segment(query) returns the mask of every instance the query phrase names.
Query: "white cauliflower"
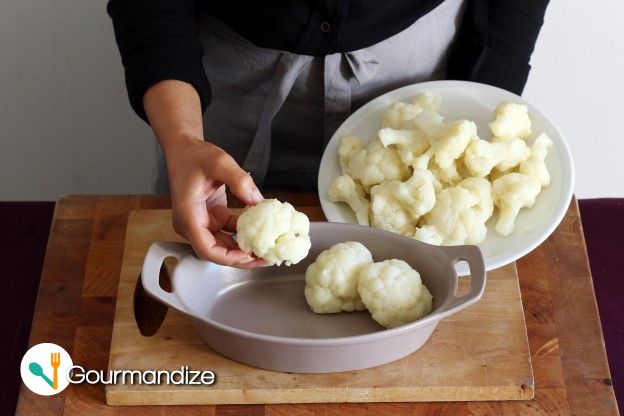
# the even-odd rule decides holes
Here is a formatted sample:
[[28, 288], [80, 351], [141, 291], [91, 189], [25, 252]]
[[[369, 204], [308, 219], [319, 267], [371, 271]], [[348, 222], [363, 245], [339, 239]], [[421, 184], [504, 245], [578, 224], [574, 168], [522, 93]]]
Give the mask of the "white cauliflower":
[[444, 239], [444, 237], [440, 234], [435, 226], [428, 225], [424, 225], [420, 227], [417, 227], [415, 232], [413, 238], [422, 242], [434, 245], [441, 245]]
[[536, 181], [524, 174], [513, 172], [499, 178], [492, 183], [492, 194], [494, 203], [499, 209], [499, 216], [495, 228], [496, 232], [503, 236], [508, 236], [513, 232], [517, 215], [522, 208], [532, 207], [541, 189], [540, 183]]
[[269, 199], [249, 207], [239, 216], [237, 223], [237, 242], [241, 249], [248, 253], [252, 253], [270, 263], [279, 265], [283, 262], [287, 265], [295, 264], [306, 257], [311, 246], [309, 234], [309, 220], [306, 215], [295, 210], [291, 204], [281, 202], [275, 199]]
[[379, 140], [374, 140], [365, 148], [355, 153], [349, 160], [346, 173], [358, 180], [364, 185], [375, 185], [388, 180], [403, 180], [408, 178], [410, 174], [409, 168], [402, 163], [395, 148], [385, 148]]
[[432, 295], [422, 282], [419, 273], [403, 260], [392, 259], [381, 262], [364, 265], [359, 273], [358, 291], [365, 306], [371, 313], [373, 319], [386, 328], [393, 328], [416, 320], [432, 312]]
[[534, 142], [531, 147], [531, 156], [520, 164], [519, 172], [528, 176], [539, 183], [543, 187], [547, 187], [550, 183], [550, 175], [547, 169], [545, 162], [549, 147], [553, 145], [552, 141], [546, 134], [542, 133]]
[[487, 229], [478, 209], [472, 208], [480, 203], [476, 193], [461, 186], [457, 186], [444, 189], [436, 195], [437, 201], [434, 207], [424, 218], [424, 224], [434, 226], [437, 233], [443, 237], [442, 245], [477, 244], [483, 241], [486, 237]]
[[356, 215], [357, 220], [360, 225], [369, 225], [369, 202], [365, 195], [365, 191], [361, 184], [357, 183], [348, 175], [341, 175], [332, 182], [328, 190], [328, 196], [331, 202], [343, 202], [349, 205]]
[[395, 145], [399, 156], [401, 160], [406, 166], [410, 166], [413, 164], [414, 158], [424, 153], [430, 146], [429, 141], [415, 130], [397, 130], [390, 128], [382, 128], [378, 133], [379, 138], [384, 147]]
[[346, 242], [337, 244], [319, 254], [315, 262], [309, 265], [306, 271], [305, 278], [306, 283], [304, 293], [307, 302], [315, 313], [335, 313], [343, 311], [361, 311], [366, 309], [357, 290], [359, 273], [363, 266], [373, 262], [371, 253], [365, 246], [358, 242]]
[[501, 162], [496, 165], [496, 169], [502, 172], [510, 170], [518, 166], [522, 162], [528, 159], [530, 155], [530, 150], [525, 141], [516, 137], [508, 136], [504, 136], [500, 137], [494, 137], [492, 140], [492, 144], [500, 146], [503, 154], [503, 158]]
[[528, 110], [527, 106], [510, 102], [503, 102], [497, 106], [494, 112], [494, 120], [489, 125], [494, 136], [501, 137], [506, 136], [517, 137], [524, 139], [528, 138], [531, 134], [531, 122], [528, 114]]
[[505, 153], [502, 147], [503, 143], [492, 143], [475, 137], [466, 148], [464, 158], [464, 163], [472, 176], [479, 177], [484, 177], [490, 174], [493, 168], [505, 160]]
[[412, 104], [417, 107], [419, 107], [423, 110], [436, 111], [438, 110], [441, 103], [441, 96], [437, 94], [429, 92], [420, 93], [412, 99]]
[[372, 226], [404, 235], [413, 235], [415, 229], [416, 221], [411, 214], [399, 200], [395, 196], [392, 187], [388, 186], [389, 182], [373, 186], [371, 190], [370, 219]]
[[442, 168], [449, 168], [453, 161], [461, 157], [472, 138], [477, 136], [477, 129], [475, 123], [467, 120], [460, 120], [444, 123], [442, 118], [439, 114], [429, 111], [422, 111], [413, 121], [414, 126], [429, 140], [433, 154], [438, 165]]
[[394, 102], [382, 113], [381, 123], [382, 127], [387, 127], [395, 129], [402, 129], [406, 122], [412, 119], [422, 111], [421, 107], [415, 105], [402, 102]]
[[457, 185], [468, 190], [473, 194], [477, 201], [472, 207], [472, 209], [479, 221], [484, 223], [493, 215], [494, 206], [492, 196], [492, 188], [490, 183], [486, 178], [468, 177]]
[[353, 155], [363, 149], [364, 147], [362, 140], [355, 136], [344, 136], [340, 138], [338, 150], [339, 160], [343, 173], [347, 173], [348, 165], [349, 160], [351, 159]]
[[386, 195], [390, 195], [400, 203], [407, 212], [411, 214], [412, 220], [414, 223], [423, 215], [430, 211], [435, 204], [435, 179], [431, 172], [424, 170], [414, 170], [412, 176], [406, 182], [394, 181], [385, 182], [377, 186], [376, 194], [382, 193]]
[[413, 235], [416, 223], [420, 217], [429, 212], [435, 206], [437, 181], [430, 171], [423, 170], [415, 170], [408, 181], [387, 181], [373, 187], [371, 191], [371, 222], [373, 226], [409, 236]]
[[462, 175], [458, 172], [458, 168], [457, 161], [453, 161], [451, 165], [447, 168], [442, 168], [435, 162], [430, 163], [429, 170], [434, 176], [437, 180], [446, 186], [454, 186], [463, 180]]
[[441, 97], [433, 93], [425, 92], [419, 94], [412, 99], [412, 103], [396, 102], [389, 105], [382, 115], [381, 122], [382, 127], [387, 127], [395, 129], [403, 129], [409, 121], [413, 119], [424, 110], [435, 111], [439, 108], [441, 101]]

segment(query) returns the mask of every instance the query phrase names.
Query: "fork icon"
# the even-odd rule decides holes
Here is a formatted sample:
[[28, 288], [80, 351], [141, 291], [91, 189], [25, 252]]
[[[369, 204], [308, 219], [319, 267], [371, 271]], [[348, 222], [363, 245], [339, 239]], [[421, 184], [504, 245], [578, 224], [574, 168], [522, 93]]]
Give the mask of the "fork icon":
[[53, 368], [53, 383], [52, 387], [54, 390], [58, 389], [58, 368], [60, 364], [60, 353], [58, 352], [56, 353], [51, 353], [51, 365]]

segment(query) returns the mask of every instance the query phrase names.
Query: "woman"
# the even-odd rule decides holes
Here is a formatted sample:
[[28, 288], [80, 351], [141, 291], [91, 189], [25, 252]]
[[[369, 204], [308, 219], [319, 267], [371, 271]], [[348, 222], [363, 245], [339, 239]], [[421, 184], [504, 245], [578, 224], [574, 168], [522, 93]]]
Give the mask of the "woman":
[[463, 79], [495, 85], [520, 94], [530, 71], [529, 62], [544, 16], [547, 0], [420, 0], [354, 1], [288, 0], [256, 2], [195, 0], [110, 0], [108, 5], [123, 63], [130, 102], [137, 114], [151, 125], [160, 146], [155, 186], [157, 192], [171, 192], [174, 229], [189, 241], [201, 258], [222, 264], [251, 269], [263, 262], [241, 251], [227, 232], [235, 231], [236, 217], [227, 209], [224, 185], [245, 204], [255, 204], [263, 199], [259, 189], [314, 191], [322, 151], [331, 134], [352, 111], [382, 93], [401, 86], [433, 79]]

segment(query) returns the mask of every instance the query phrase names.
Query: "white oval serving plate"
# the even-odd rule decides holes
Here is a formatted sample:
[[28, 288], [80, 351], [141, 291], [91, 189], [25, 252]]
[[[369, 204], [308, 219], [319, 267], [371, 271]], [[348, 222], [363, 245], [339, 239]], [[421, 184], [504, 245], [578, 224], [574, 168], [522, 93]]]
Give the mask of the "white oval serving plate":
[[[341, 174], [337, 151], [339, 138], [345, 135], [356, 135], [366, 142], [372, 140], [380, 127], [380, 115], [394, 101], [408, 101], [420, 92], [431, 92], [441, 95], [442, 101], [439, 112], [446, 120], [465, 119], [476, 121], [480, 138], [487, 139], [492, 135], [487, 124], [491, 121], [494, 108], [503, 101], [510, 101], [527, 105], [532, 123], [532, 137], [528, 140], [529, 144], [543, 131], [552, 139], [554, 144], [545, 160], [551, 176], [551, 185], [543, 189], [532, 208], [521, 210], [516, 222], [515, 231], [508, 237], [500, 236], [494, 232], [495, 214], [488, 222], [488, 236], [479, 246], [483, 253], [487, 270], [496, 269], [512, 262], [532, 251], [554, 231], [567, 211], [573, 193], [574, 169], [570, 150], [562, 134], [548, 117], [526, 100], [508, 91], [484, 84], [464, 81], [432, 81], [403, 87], [387, 93], [371, 101], [356, 111], [338, 128], [325, 149], [319, 169], [318, 188], [321, 205], [327, 220], [333, 222], [356, 223], [354, 213], [344, 204], [331, 202], [327, 197], [327, 190], [334, 179]], [[468, 275], [468, 268], [461, 262], [456, 269], [459, 275]]]

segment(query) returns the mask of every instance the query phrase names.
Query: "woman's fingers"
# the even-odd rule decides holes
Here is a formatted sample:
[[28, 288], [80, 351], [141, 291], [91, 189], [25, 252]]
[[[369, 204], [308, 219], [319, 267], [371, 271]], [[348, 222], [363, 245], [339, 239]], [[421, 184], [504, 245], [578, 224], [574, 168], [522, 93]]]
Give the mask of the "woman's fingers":
[[228, 232], [235, 233], [237, 225], [238, 215], [232, 214], [230, 210], [225, 206], [215, 206], [209, 209], [209, 214], [211, 215], [211, 219], [210, 230], [214, 232], [214, 231], [222, 229]]
[[[204, 204], [191, 204], [176, 207], [174, 218], [174, 227], [178, 233], [187, 238], [200, 258], [217, 263], [231, 266], [252, 261], [253, 257], [248, 254], [241, 251], [236, 247], [235, 249], [229, 249], [223, 245], [226, 241], [220, 236], [218, 241], [209, 228], [210, 217], [206, 209]], [[224, 235], [222, 232], [217, 234]], [[228, 244], [232, 247], [231, 243]]]
[[176, 211], [174, 226], [177, 232], [189, 241], [200, 258], [219, 264], [246, 269], [267, 266], [266, 262], [242, 251], [231, 235], [225, 234], [218, 228], [211, 232], [211, 222], [218, 223], [217, 218], [225, 223], [224, 229], [233, 227], [234, 231], [236, 224], [236, 216], [230, 213], [226, 207], [220, 206], [211, 208], [211, 216], [203, 207], [205, 218], [202, 214], [202, 205], [198, 207], [180, 207]]
[[262, 195], [256, 186], [251, 176], [241, 168], [231, 156], [224, 152], [211, 162], [209, 175], [212, 179], [225, 184], [230, 190], [234, 194], [244, 203], [248, 205], [253, 205], [264, 200]]
[[209, 209], [216, 206], [227, 206], [227, 200], [226, 189], [225, 185], [222, 185], [216, 189], [206, 200], [206, 207]]

